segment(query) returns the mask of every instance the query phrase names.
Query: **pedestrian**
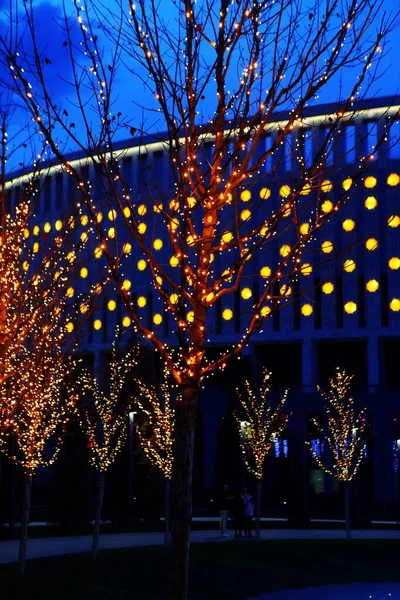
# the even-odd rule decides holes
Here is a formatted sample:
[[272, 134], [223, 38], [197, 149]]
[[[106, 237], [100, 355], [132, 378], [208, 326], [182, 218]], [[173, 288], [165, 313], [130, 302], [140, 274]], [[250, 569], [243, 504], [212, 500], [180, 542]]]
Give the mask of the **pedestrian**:
[[232, 513], [235, 531], [235, 538], [242, 537], [244, 525], [244, 504], [240, 493], [236, 493], [232, 499]]
[[247, 488], [244, 488], [241, 498], [243, 503], [244, 519], [244, 523], [245, 537], [253, 537], [252, 532], [252, 522], [254, 515], [254, 504], [253, 499]]
[[227, 528], [229, 509], [230, 499], [229, 490], [229, 486], [225, 484], [222, 487], [220, 491], [218, 500], [219, 504], [220, 518], [220, 532], [222, 537], [229, 537], [229, 534], [227, 532]]

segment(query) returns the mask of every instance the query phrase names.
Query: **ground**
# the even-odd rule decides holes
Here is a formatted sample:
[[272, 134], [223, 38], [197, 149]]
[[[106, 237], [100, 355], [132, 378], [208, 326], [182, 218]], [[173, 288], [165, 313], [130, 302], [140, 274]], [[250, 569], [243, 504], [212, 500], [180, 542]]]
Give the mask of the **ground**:
[[[271, 592], [284, 588], [299, 588], [337, 583], [392, 581], [400, 583], [400, 571], [398, 567], [399, 540], [354, 540], [349, 543], [343, 540], [325, 540], [241, 541], [214, 543], [193, 544], [192, 549], [190, 584], [190, 600], [241, 600], [267, 592]], [[87, 553], [33, 560], [28, 562], [27, 575], [24, 582], [19, 581], [15, 565], [0, 565], [0, 600], [19, 599], [40, 600], [126, 600], [163, 600], [166, 596], [168, 557], [164, 548], [157, 546], [139, 548], [102, 551], [94, 565]]]

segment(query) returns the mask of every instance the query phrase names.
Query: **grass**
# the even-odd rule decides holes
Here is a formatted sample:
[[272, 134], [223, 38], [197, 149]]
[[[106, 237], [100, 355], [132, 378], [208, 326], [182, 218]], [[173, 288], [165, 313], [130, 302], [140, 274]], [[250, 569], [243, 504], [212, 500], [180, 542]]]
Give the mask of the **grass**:
[[[400, 582], [400, 571], [398, 567], [400, 540], [355, 540], [350, 543], [340, 540], [294, 540], [290, 541], [268, 541], [257, 543], [250, 541], [230, 541], [222, 543], [192, 544], [190, 584], [190, 598], [194, 600], [243, 600], [252, 596], [281, 589], [358, 582], [378, 582], [383, 581]], [[168, 562], [165, 550], [161, 546], [107, 551], [100, 552], [97, 562], [93, 563], [88, 555], [79, 554], [28, 561], [27, 574], [23, 582], [19, 580], [15, 565], [0, 565], [0, 599], [60, 600], [162, 600], [166, 597]]]

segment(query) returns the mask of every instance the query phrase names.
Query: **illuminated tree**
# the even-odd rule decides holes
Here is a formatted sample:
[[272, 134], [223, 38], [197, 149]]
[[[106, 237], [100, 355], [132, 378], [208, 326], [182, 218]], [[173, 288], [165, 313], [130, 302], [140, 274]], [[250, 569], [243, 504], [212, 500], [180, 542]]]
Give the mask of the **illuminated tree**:
[[[95, 228], [109, 273], [114, 278], [135, 331], [155, 344], [183, 397], [176, 407], [176, 430], [172, 488], [171, 532], [174, 563], [171, 597], [180, 600], [187, 598], [195, 418], [199, 385], [216, 369], [223, 368], [232, 357], [238, 357], [254, 333], [261, 331], [265, 320], [296, 296], [292, 283], [308, 273], [323, 256], [315, 243], [319, 231], [350, 199], [373, 155], [365, 153], [356, 159], [353, 172], [346, 171], [346, 186], [333, 192], [326, 171], [332, 149], [337, 146], [341, 129], [356, 116], [362, 89], [368, 89], [381, 56], [385, 34], [393, 27], [394, 19], [368, 0], [335, 0], [325, 5], [316, 0], [306, 7], [294, 2], [183, 0], [163, 2], [161, 8], [156, 0], [100, 2], [89, 0], [73, 1], [81, 39], [78, 44], [70, 17], [64, 8], [64, 46], [71, 63], [68, 110], [75, 105], [73, 122], [61, 101], [56, 103], [46, 69], [52, 69], [36, 42], [33, 0], [23, 3], [23, 16], [31, 35], [28, 46], [16, 33], [18, 13], [10, 21], [10, 31], [0, 36], [0, 53], [10, 76], [8, 84], [33, 119], [40, 139], [46, 139], [46, 150], [78, 184]], [[133, 251], [140, 277], [147, 277], [174, 324], [180, 351], [175, 355], [162, 339], [162, 313], [155, 313], [152, 326], [146, 326], [124, 283], [124, 272]], [[246, 323], [234, 344], [213, 361], [207, 362], [205, 344], [213, 329], [213, 314], [222, 302], [224, 323], [233, 319], [232, 296], [237, 293], [247, 302]], [[126, 151], [118, 151], [113, 141], [127, 133], [140, 136], [141, 174], [146, 188], [142, 195], [133, 194], [123, 168]], [[307, 106], [316, 101], [328, 83], [340, 94], [334, 112], [315, 123], [304, 116]], [[149, 149], [159, 128], [167, 130], [158, 147], [168, 153], [172, 188], [157, 180], [156, 165], [150, 178], [152, 156]], [[85, 157], [81, 162], [91, 165], [92, 176], [84, 175], [62, 149], [71, 146]], [[110, 211], [115, 224], [109, 229], [97, 218], [99, 205]], [[290, 180], [281, 185], [279, 167], [285, 159], [288, 150]], [[259, 280], [258, 295], [244, 283], [250, 274]], [[140, 104], [141, 123], [131, 115], [134, 104]], [[355, 73], [347, 86], [341, 78], [343, 71]], [[376, 146], [377, 152], [387, 137], [388, 123]], [[116, 78], [124, 80], [124, 93], [119, 97]], [[309, 153], [306, 149], [311, 129], [315, 143]], [[302, 314], [310, 315], [313, 307], [307, 303]], [[270, 263], [254, 269], [268, 255]], [[280, 189], [275, 201], [270, 193], [273, 188]], [[301, 284], [300, 295], [306, 293], [307, 284]], [[163, 230], [162, 240], [153, 234]], [[92, 180], [101, 193], [94, 193]], [[141, 103], [140, 93], [144, 86], [145, 94]], [[394, 110], [384, 116], [395, 117]]]
[[123, 402], [121, 396], [123, 390], [133, 366], [137, 363], [138, 347], [134, 346], [122, 356], [118, 356], [117, 344], [116, 339], [113, 344], [110, 368], [110, 376], [106, 392], [102, 388], [97, 379], [87, 372], [82, 372], [78, 380], [78, 387], [84, 395], [89, 394], [93, 400], [85, 409], [80, 411], [81, 423], [87, 439], [91, 464], [97, 471], [99, 475], [94, 529], [92, 543], [92, 558], [97, 559], [101, 519], [104, 496], [105, 480], [108, 470], [115, 461], [126, 442], [127, 432], [127, 415], [132, 400]]
[[[137, 428], [137, 433], [141, 446], [151, 464], [163, 473], [165, 480], [165, 521], [164, 542], [167, 549], [170, 544], [170, 486], [172, 477], [174, 436], [175, 428], [175, 411], [172, 403], [171, 390], [169, 382], [169, 372], [166, 368], [164, 375], [164, 382], [160, 384], [160, 390], [146, 384], [142, 381], [137, 381], [142, 400], [136, 398], [136, 403], [147, 417], [146, 429]], [[178, 397], [175, 402], [180, 402], [182, 398]]]
[[245, 390], [243, 395], [238, 388], [237, 392], [244, 416], [243, 421], [236, 413], [235, 416], [238, 427], [241, 451], [246, 468], [256, 479], [257, 483], [256, 508], [256, 532], [255, 539], [260, 540], [261, 493], [261, 489], [264, 466], [266, 457], [272, 449], [276, 440], [280, 437], [286, 428], [290, 415], [281, 413], [287, 398], [288, 390], [285, 391], [281, 400], [277, 406], [273, 406], [269, 397], [271, 388], [270, 380], [271, 374], [265, 368], [262, 385], [259, 391], [254, 392], [249, 382], [245, 380]]
[[357, 413], [354, 406], [355, 402], [351, 392], [351, 383], [354, 375], [348, 375], [343, 371], [336, 369], [335, 375], [330, 379], [330, 387], [327, 393], [318, 388], [326, 403], [325, 409], [327, 414], [327, 430], [315, 419], [312, 420], [322, 439], [325, 439], [331, 453], [333, 462], [332, 467], [326, 465], [322, 458], [313, 451], [310, 443], [306, 442], [314, 459], [320, 468], [334, 477], [343, 484], [345, 508], [346, 534], [347, 541], [351, 540], [350, 517], [350, 484], [358, 471], [365, 454], [365, 443], [363, 438], [366, 427], [365, 409]]

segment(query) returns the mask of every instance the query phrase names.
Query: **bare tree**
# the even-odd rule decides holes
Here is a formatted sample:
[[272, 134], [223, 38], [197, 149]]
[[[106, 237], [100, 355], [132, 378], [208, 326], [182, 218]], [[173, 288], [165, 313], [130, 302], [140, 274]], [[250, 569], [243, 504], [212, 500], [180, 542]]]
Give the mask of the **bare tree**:
[[322, 439], [326, 440], [333, 460], [333, 467], [328, 467], [322, 458], [313, 451], [310, 442], [306, 443], [319, 467], [342, 483], [344, 492], [346, 538], [349, 542], [351, 538], [350, 511], [350, 486], [351, 482], [358, 472], [365, 454], [365, 442], [363, 438], [367, 423], [364, 409], [357, 414], [354, 407], [355, 402], [351, 392], [351, 384], [353, 376], [337, 369], [334, 376], [329, 380], [330, 386], [327, 394], [318, 388], [326, 403], [325, 409], [327, 416], [327, 431], [316, 419], [312, 420]]
[[270, 381], [271, 373], [265, 369], [262, 384], [259, 392], [255, 392], [248, 381], [245, 381], [245, 391], [244, 395], [238, 388], [237, 392], [244, 415], [244, 420], [237, 413], [235, 416], [239, 432], [240, 446], [246, 469], [256, 478], [257, 484], [256, 507], [256, 541], [260, 539], [261, 489], [265, 460], [276, 442], [286, 428], [290, 415], [282, 412], [289, 391], [286, 390], [280, 402], [273, 408], [270, 397], [271, 386]]
[[85, 394], [89, 393], [94, 399], [84, 409], [79, 411], [82, 427], [87, 439], [91, 463], [98, 472], [99, 476], [94, 529], [92, 543], [92, 558], [97, 559], [99, 541], [101, 517], [103, 507], [105, 480], [108, 470], [115, 461], [126, 441], [127, 431], [127, 412], [131, 402], [122, 402], [121, 395], [133, 366], [137, 361], [138, 349], [136, 345], [119, 357], [116, 342], [114, 340], [110, 367], [111, 371], [107, 391], [102, 389], [97, 379], [87, 372], [82, 372], [77, 383], [77, 388]]
[[[175, 422], [175, 412], [172, 402], [172, 396], [169, 381], [169, 371], [165, 368], [164, 377], [164, 382], [159, 385], [160, 389], [150, 386], [141, 381], [137, 381], [143, 400], [136, 398], [136, 403], [145, 414], [147, 419], [146, 428], [138, 428], [137, 433], [140, 443], [150, 463], [161, 471], [165, 479], [165, 508], [164, 515], [165, 519], [164, 538], [165, 548], [170, 549], [170, 486], [172, 477]], [[176, 402], [181, 401], [178, 396]]]
[[[27, 50], [16, 32], [17, 15], [10, 22], [10, 31], [0, 38], [0, 53], [12, 79], [10, 85], [20, 105], [26, 108], [36, 123], [38, 136], [82, 191], [109, 270], [118, 287], [134, 329], [155, 345], [183, 396], [176, 408], [176, 432], [172, 492], [171, 528], [174, 563], [171, 598], [182, 600], [187, 597], [192, 493], [194, 430], [198, 389], [204, 378], [242, 352], [253, 334], [262, 330], [264, 321], [294, 297], [291, 283], [313, 265], [302, 260], [322, 227], [341, 209], [361, 180], [372, 156], [359, 156], [345, 188], [334, 192], [327, 211], [323, 208], [333, 186], [326, 173], [328, 157], [339, 141], [341, 128], [352, 120], [360, 104], [360, 89], [373, 80], [382, 50], [385, 34], [393, 28], [396, 19], [382, 11], [382, 2], [347, 0], [324, 3], [317, 0], [305, 8], [301, 2], [207, 1], [182, 0], [168, 4], [168, 16], [164, 18], [157, 0], [116, 1], [111, 6], [89, 0], [74, 1], [81, 38], [79, 45], [74, 42], [72, 22], [64, 7], [64, 47], [70, 58], [72, 74], [68, 90], [77, 116], [72, 123], [66, 108], [55, 101], [46, 76], [46, 60], [37, 43], [32, 1], [24, 2], [24, 16], [32, 46]], [[159, 127], [166, 130], [162, 145], [169, 156], [173, 186], [163, 197], [163, 183], [147, 182], [144, 198], [135, 197], [121, 167], [125, 153], [115, 149], [114, 140], [125, 131], [139, 139], [143, 156]], [[145, 326], [123, 282], [123, 266], [132, 248], [174, 321], [180, 352], [174, 355], [155, 327]], [[244, 298], [252, 299], [247, 322], [238, 340], [217, 359], [207, 363], [205, 352], [215, 306], [240, 290]], [[307, 121], [303, 113], [327, 85], [336, 83], [339, 94], [337, 108], [314, 126], [316, 143], [309, 157], [304, 154]], [[256, 298], [244, 284], [246, 276], [253, 275], [253, 259], [280, 244], [276, 258], [260, 272], [260, 295]], [[280, 187], [279, 202], [270, 202], [271, 186], [279, 182], [278, 168], [284, 146], [290, 148], [291, 182]], [[83, 154], [102, 193], [94, 195], [89, 177], [84, 177], [64, 151], [67, 143]], [[97, 217], [99, 204], [115, 212], [115, 225], [112, 237]], [[160, 245], [154, 247], [152, 232], [164, 229], [171, 267], [159, 254]], [[147, 94], [140, 111], [144, 115], [141, 125], [131, 117], [131, 106], [138, 102], [140, 82]], [[343, 70], [355, 73], [349, 84], [340, 85]], [[124, 79], [124, 98], [118, 98], [117, 79]], [[387, 137], [387, 128], [375, 147], [378, 151]], [[225, 316], [228, 321], [234, 315], [228, 303]], [[259, 182], [263, 186], [257, 194], [251, 192]], [[280, 111], [286, 111], [278, 125]], [[250, 202], [242, 210], [241, 201]]]

